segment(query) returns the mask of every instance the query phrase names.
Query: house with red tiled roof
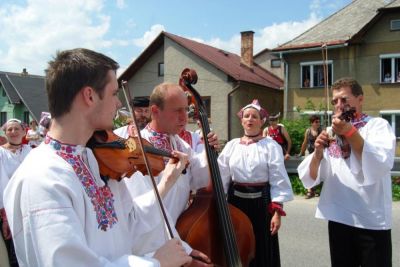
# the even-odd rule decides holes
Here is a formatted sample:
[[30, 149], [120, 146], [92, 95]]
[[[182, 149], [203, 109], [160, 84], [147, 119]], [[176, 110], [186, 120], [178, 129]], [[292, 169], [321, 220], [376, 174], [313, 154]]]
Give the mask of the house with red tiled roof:
[[285, 66], [286, 72], [284, 83], [284, 113], [287, 118], [294, 118], [302, 113], [312, 113], [323, 114], [331, 109], [329, 101], [325, 96], [324, 81], [324, 64], [326, 69], [328, 85], [342, 77], [354, 77], [363, 87], [365, 98], [363, 105], [364, 112], [373, 116], [380, 116], [388, 120], [394, 129], [398, 140], [400, 139], [400, 6], [400, 0], [354, 0], [348, 5], [292, 40], [273, 49], [272, 52], [281, 59]]
[[254, 62], [253, 57], [253, 31], [242, 32], [242, 39], [241, 56], [201, 43], [163, 31], [119, 77], [119, 81], [126, 80], [133, 96], [149, 96], [155, 86], [163, 82], [169, 82], [178, 83], [182, 70], [188, 68], [196, 70], [198, 77], [197, 83], [193, 86], [202, 97], [206, 105], [211, 126], [221, 140], [227, 140], [242, 135], [242, 128], [236, 114], [241, 107], [249, 103], [255, 98], [259, 99], [261, 105], [271, 112], [283, 111], [283, 80]]

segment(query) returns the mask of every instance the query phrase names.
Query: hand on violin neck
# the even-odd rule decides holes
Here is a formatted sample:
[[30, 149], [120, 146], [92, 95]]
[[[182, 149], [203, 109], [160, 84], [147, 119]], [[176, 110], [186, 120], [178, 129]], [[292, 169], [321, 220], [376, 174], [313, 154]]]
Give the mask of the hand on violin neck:
[[334, 117], [332, 120], [332, 129], [335, 134], [340, 135], [346, 135], [344, 134], [351, 130], [352, 126], [352, 124], [351, 123], [346, 121], [347, 120], [342, 120], [339, 118], [338, 117]]
[[158, 189], [161, 197], [164, 197], [169, 191], [175, 183], [180, 176], [183, 171], [188, 165], [189, 164], [188, 155], [184, 153], [176, 151], [172, 151], [171, 153], [174, 158], [170, 158], [164, 169], [160, 183], [158, 185]]
[[214, 147], [214, 149], [218, 149], [219, 147], [219, 143], [218, 136], [212, 131], [210, 132], [209, 132], [207, 136], [209, 145], [212, 147]]

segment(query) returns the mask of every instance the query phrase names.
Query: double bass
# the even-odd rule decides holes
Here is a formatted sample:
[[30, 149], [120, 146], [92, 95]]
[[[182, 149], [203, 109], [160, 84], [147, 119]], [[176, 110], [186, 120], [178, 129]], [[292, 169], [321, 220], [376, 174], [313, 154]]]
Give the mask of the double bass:
[[[218, 266], [236, 267], [249, 265], [255, 254], [255, 239], [252, 225], [248, 217], [239, 209], [227, 203], [217, 160], [218, 154], [209, 144], [207, 138], [203, 138], [210, 170], [211, 182], [208, 187], [198, 190], [191, 205], [178, 219], [176, 227], [181, 238], [189, 244], [193, 248], [203, 252], [208, 255], [214, 264]], [[210, 131], [206, 109], [201, 97], [199, 94], [191, 85], [197, 83], [197, 75], [195, 71], [187, 68], [183, 70], [180, 80], [180, 86], [191, 94], [196, 106], [196, 114], [201, 123], [203, 136], [205, 137]]]

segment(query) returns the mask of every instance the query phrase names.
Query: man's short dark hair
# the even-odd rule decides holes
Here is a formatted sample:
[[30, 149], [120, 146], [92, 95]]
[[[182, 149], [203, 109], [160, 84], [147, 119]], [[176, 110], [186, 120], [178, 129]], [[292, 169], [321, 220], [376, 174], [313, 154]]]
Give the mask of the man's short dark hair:
[[82, 88], [86, 86], [92, 87], [102, 99], [105, 86], [109, 81], [108, 74], [110, 70], [116, 71], [119, 66], [114, 60], [102, 54], [83, 48], [61, 51], [57, 52], [56, 57], [50, 62], [46, 71], [46, 88], [48, 96], [49, 110], [51, 114], [52, 118], [57, 118], [70, 111], [72, 103], [75, 97]]
[[361, 86], [354, 78], [348, 77], [344, 77], [346, 78], [342, 78], [334, 82], [334, 83], [332, 86], [332, 91], [337, 90], [344, 87], [348, 87], [350, 88], [353, 95], [356, 96], [363, 95], [363, 91]]

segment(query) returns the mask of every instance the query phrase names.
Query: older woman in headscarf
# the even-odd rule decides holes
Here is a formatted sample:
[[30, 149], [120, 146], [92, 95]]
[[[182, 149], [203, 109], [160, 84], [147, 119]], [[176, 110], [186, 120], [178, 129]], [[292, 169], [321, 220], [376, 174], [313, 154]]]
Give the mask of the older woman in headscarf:
[[7, 248], [11, 266], [18, 266], [18, 264], [15, 255], [11, 238], [11, 234], [8, 223], [6, 214], [4, 210], [3, 199], [3, 192], [13, 174], [24, 159], [31, 149], [30, 145], [22, 144], [22, 140], [25, 135], [25, 128], [22, 122], [16, 119], [10, 119], [3, 125], [2, 129], [5, 133], [7, 140], [7, 142], [0, 147], [0, 210], [2, 238], [3, 237]]
[[285, 216], [282, 203], [293, 199], [293, 194], [290, 182], [285, 168], [283, 155], [280, 146], [270, 138], [262, 136], [262, 127], [268, 115], [266, 110], [262, 108], [256, 99], [250, 104], [245, 106], [238, 113], [245, 134], [240, 138], [235, 138], [227, 143], [218, 159], [225, 191], [228, 191], [228, 202], [240, 209], [249, 217], [253, 225], [253, 229], [256, 239], [256, 255], [251, 265], [259, 267], [266, 266], [280, 266], [279, 244], [277, 234], [281, 224], [281, 216]]

